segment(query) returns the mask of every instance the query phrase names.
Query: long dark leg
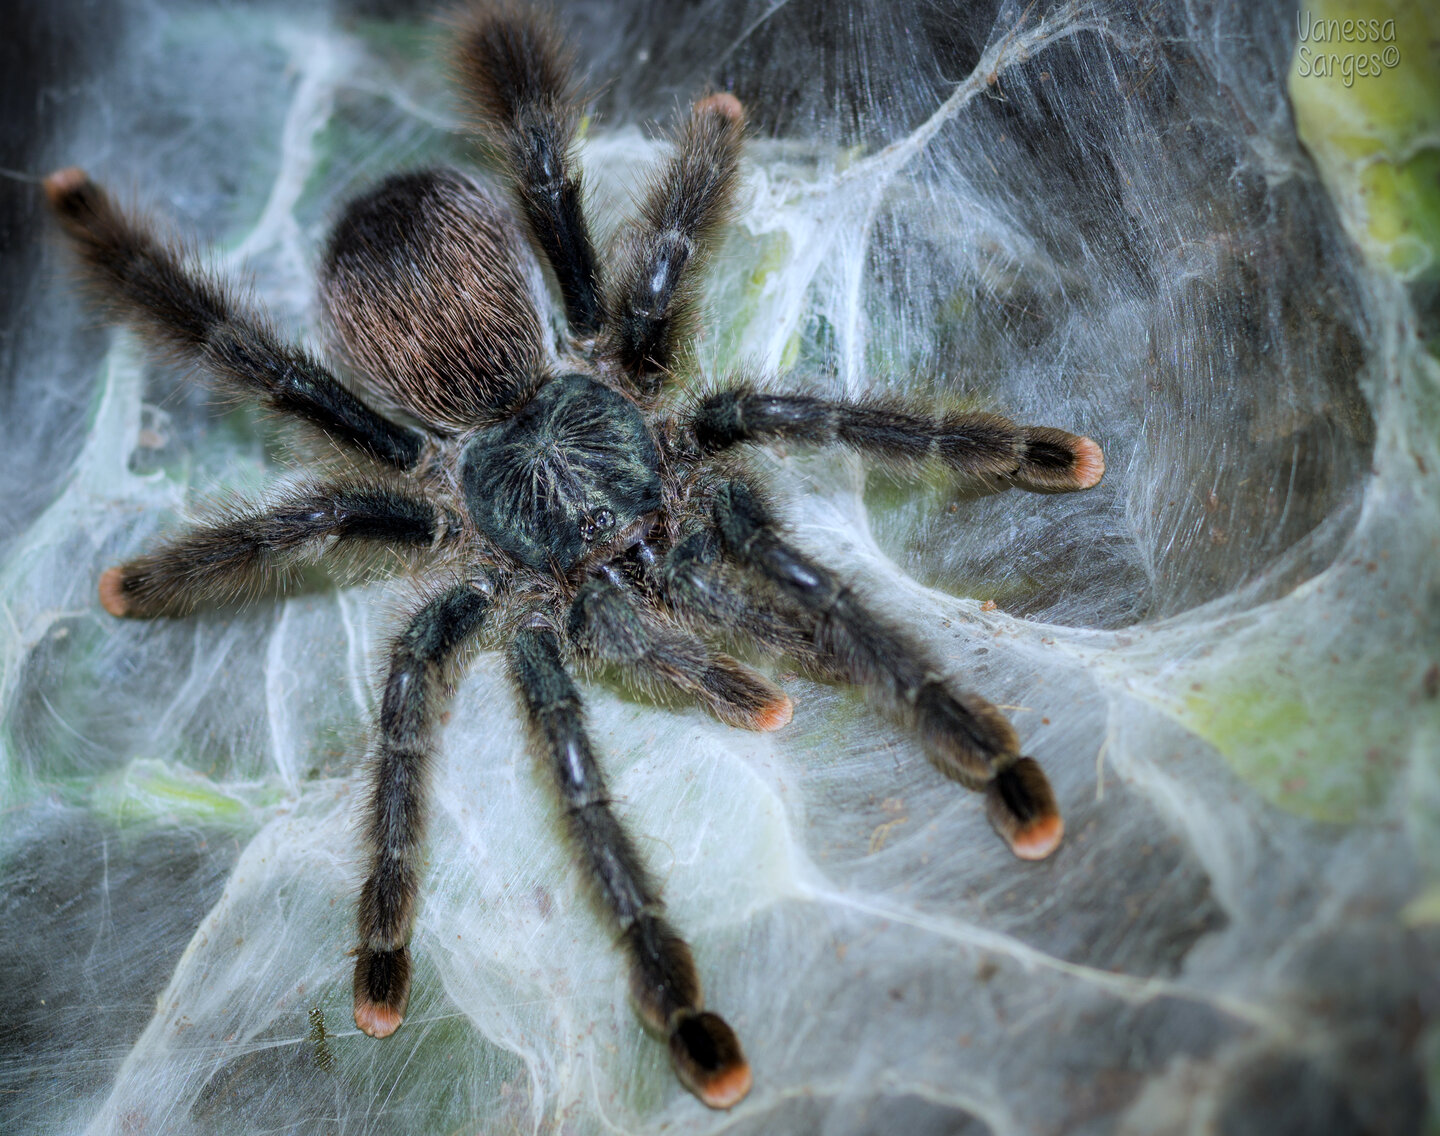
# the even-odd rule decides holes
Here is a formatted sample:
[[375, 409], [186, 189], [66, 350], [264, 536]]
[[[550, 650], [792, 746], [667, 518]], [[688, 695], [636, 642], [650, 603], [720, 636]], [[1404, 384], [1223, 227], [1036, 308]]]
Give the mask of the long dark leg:
[[716, 634], [749, 644], [758, 644], [774, 652], [790, 656], [812, 674], [839, 681], [846, 679], [819, 650], [814, 633], [814, 618], [779, 595], [756, 596], [751, 577], [725, 558], [717, 536], [707, 529], [686, 537], [650, 568], [649, 583], [675, 613], [688, 622], [699, 625], [707, 634]]
[[477, 111], [476, 128], [495, 145], [510, 167], [523, 213], [535, 238], [556, 273], [570, 330], [579, 339], [595, 335], [602, 323], [600, 287], [593, 246], [582, 207], [581, 174], [571, 155], [579, 116], [570, 57], [554, 29], [537, 14], [503, 3], [478, 3], [458, 20], [455, 61], [458, 78]]
[[596, 578], [582, 587], [570, 610], [568, 632], [572, 642], [593, 659], [619, 667], [635, 683], [644, 686], [658, 679], [703, 701], [721, 721], [744, 728], [770, 731], [789, 723], [793, 709], [789, 698], [766, 678], [725, 655], [713, 652], [691, 635], [664, 624], [638, 606], [626, 585]]
[[391, 649], [390, 666], [379, 717], [379, 736], [365, 836], [371, 854], [370, 869], [358, 903], [359, 946], [354, 975], [354, 1022], [371, 1037], [385, 1038], [401, 1024], [409, 998], [410, 960], [407, 945], [413, 920], [420, 871], [428, 770], [434, 727], [457, 653], [477, 631], [490, 604], [485, 595], [468, 585], [460, 585], [429, 602], [417, 612]]
[[730, 482], [717, 493], [714, 505], [715, 523], [728, 552], [814, 618], [818, 645], [858, 682], [881, 694], [893, 710], [914, 721], [927, 754], [942, 772], [987, 796], [987, 813], [996, 829], [1020, 858], [1041, 859], [1057, 847], [1064, 830], [1053, 793], [1038, 763], [1019, 754], [1018, 739], [1008, 720], [993, 706], [977, 696], [954, 692], [921, 645], [872, 612], [835, 576], [786, 543], [763, 506], [743, 482]]
[[258, 399], [273, 410], [295, 415], [320, 429], [328, 437], [400, 470], [414, 468], [421, 456], [424, 442], [418, 434], [388, 421], [354, 396], [317, 362], [298, 349], [278, 341], [263, 314], [250, 309], [230, 283], [184, 265], [185, 250], [161, 239], [150, 225], [117, 209], [107, 194], [77, 168], [56, 171], [44, 181], [49, 201], [80, 253], [85, 268], [113, 314], [149, 333], [154, 343], [185, 360], [197, 363], [237, 394]]
[[535, 744], [550, 758], [571, 836], [584, 857], [598, 897], [619, 926], [631, 966], [631, 993], [639, 1015], [649, 1027], [666, 1036], [679, 1080], [704, 1103], [713, 1108], [730, 1108], [748, 1092], [752, 1078], [736, 1036], [720, 1016], [703, 1010], [701, 988], [689, 948], [663, 917], [663, 908], [631, 842], [611, 810], [608, 794], [585, 731], [580, 696], [563, 665], [558, 637], [548, 627], [528, 627], [517, 634], [510, 651], [511, 670], [520, 691]]
[[694, 410], [689, 423], [702, 453], [714, 453], [739, 443], [783, 439], [817, 445], [844, 444], [902, 469], [913, 470], [930, 463], [1037, 492], [1061, 492], [1091, 488], [1104, 474], [1104, 459], [1099, 446], [1090, 439], [1050, 427], [1022, 427], [999, 415], [969, 412], [926, 417], [908, 412], [900, 405], [879, 401], [834, 401], [804, 395], [772, 394], [743, 384], [705, 397]]
[[[247, 595], [283, 589], [304, 562], [369, 545], [403, 552], [431, 547], [449, 531], [451, 522], [427, 502], [378, 485], [317, 486], [291, 493], [269, 509], [234, 513], [223, 521], [197, 526], [157, 550], [107, 570], [98, 581], [101, 604], [111, 615], [139, 618], [186, 615], [199, 606], [230, 602]], [[340, 541], [332, 552], [331, 539]]]
[[743, 137], [743, 110], [735, 96], [717, 93], [696, 103], [677, 137], [675, 155], [656, 173], [642, 204], [640, 218], [622, 244], [607, 303], [608, 327], [603, 350], [644, 395], [654, 394], [670, 370], [692, 314], [697, 283], [716, 232], [731, 210]]

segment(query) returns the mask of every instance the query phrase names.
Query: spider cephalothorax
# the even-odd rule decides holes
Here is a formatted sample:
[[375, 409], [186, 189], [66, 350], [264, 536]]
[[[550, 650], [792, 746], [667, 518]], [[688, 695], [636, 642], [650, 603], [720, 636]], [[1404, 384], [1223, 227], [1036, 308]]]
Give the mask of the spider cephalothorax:
[[[371, 864], [358, 905], [354, 1019], [365, 1033], [384, 1038], [402, 1023], [410, 987], [409, 941], [420, 874], [427, 764], [446, 687], [467, 647], [487, 642], [505, 649], [536, 753], [549, 759], [570, 834], [629, 957], [633, 999], [644, 1022], [667, 1039], [679, 1079], [711, 1107], [730, 1107], [748, 1091], [752, 1075], [731, 1027], [704, 1007], [695, 966], [607, 797], [569, 666], [589, 662], [688, 693], [734, 726], [774, 730], [791, 720], [790, 699], [768, 678], [707, 645], [717, 637], [784, 654], [829, 678], [863, 684], [886, 710], [911, 725], [940, 771], [985, 795], [990, 820], [1019, 857], [1043, 858], [1061, 841], [1062, 821], [1046, 778], [997, 709], [954, 685], [920, 642], [875, 614], [841, 580], [788, 541], [736, 449], [769, 439], [851, 447], [901, 470], [931, 465], [1043, 493], [1089, 488], [1104, 472], [1100, 448], [1087, 438], [985, 414], [928, 414], [902, 405], [780, 393], [734, 379], [679, 410], [667, 396], [676, 376], [705, 256], [731, 206], [742, 145], [743, 108], [729, 93], [698, 100], [602, 274], [589, 237], [573, 146], [578, 116], [567, 56], [547, 22], [509, 7], [481, 4], [457, 23], [455, 63], [478, 128], [510, 176], [519, 217], [474, 179], [447, 169], [399, 174], [350, 205], [335, 227], [322, 266], [323, 307], [352, 381], [343, 384], [318, 360], [282, 342], [231, 285], [200, 270], [74, 168], [50, 175], [45, 190], [106, 303], [163, 349], [205, 367], [215, 380], [319, 431], [330, 453], [314, 478], [179, 534], [161, 548], [103, 573], [100, 602], [113, 616], [166, 617], [286, 584], [299, 564], [372, 548], [404, 554], [429, 592], [394, 642], [376, 729], [366, 832]], [[544, 279], [532, 243], [556, 279], [570, 335], [563, 346], [548, 341]]]

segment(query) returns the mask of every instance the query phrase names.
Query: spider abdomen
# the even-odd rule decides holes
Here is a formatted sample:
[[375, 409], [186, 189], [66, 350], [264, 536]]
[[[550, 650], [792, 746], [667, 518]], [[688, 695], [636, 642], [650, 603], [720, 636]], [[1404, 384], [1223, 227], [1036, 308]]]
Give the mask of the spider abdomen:
[[462, 484], [466, 505], [479, 529], [499, 548], [530, 568], [568, 573], [594, 546], [604, 544], [662, 506], [658, 451], [636, 406], [621, 395], [584, 375], [573, 373], [552, 379], [513, 417], [479, 431], [466, 446], [461, 459]]
[[337, 336], [367, 388], [380, 401], [443, 429], [460, 431], [523, 399], [545, 349], [532, 283], [539, 270], [508, 209], [476, 183], [452, 170], [425, 170], [393, 176], [348, 206], [331, 237], [321, 274], [321, 294]]

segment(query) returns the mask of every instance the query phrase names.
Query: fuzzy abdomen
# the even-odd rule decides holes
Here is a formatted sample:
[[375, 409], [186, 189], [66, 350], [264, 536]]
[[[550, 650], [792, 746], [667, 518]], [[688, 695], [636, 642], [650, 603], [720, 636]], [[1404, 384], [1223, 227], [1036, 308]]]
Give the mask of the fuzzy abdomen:
[[429, 170], [397, 175], [350, 204], [332, 234], [321, 273], [321, 296], [338, 340], [374, 399], [442, 429], [460, 431], [495, 416], [524, 397], [543, 353], [542, 325], [529, 284], [539, 269], [507, 210], [482, 187], [453, 170]]

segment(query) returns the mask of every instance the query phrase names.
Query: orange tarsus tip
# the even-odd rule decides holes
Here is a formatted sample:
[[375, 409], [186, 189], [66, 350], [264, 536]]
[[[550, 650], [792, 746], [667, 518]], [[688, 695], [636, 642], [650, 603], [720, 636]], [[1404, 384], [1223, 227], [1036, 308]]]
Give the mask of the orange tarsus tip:
[[89, 180], [85, 170], [73, 166], [56, 170], [43, 179], [43, 187], [49, 201], [54, 205], [79, 189]]
[[1019, 829], [1009, 842], [1014, 855], [1023, 860], [1032, 861], [1043, 860], [1056, 850], [1063, 838], [1064, 822], [1059, 813], [1050, 813], [1036, 818]]
[[124, 573], [120, 567], [111, 567], [101, 574], [98, 584], [98, 592], [101, 605], [111, 616], [124, 617], [129, 613], [129, 604], [124, 592]]
[[759, 731], [773, 731], [782, 728], [790, 723], [793, 717], [794, 703], [788, 696], [782, 694], [754, 716], [754, 728]]
[[707, 1107], [718, 1110], [730, 1109], [740, 1102], [752, 1088], [752, 1077], [748, 1062], [743, 1061], [719, 1071], [702, 1085], [696, 1087], [697, 1096]]
[[743, 122], [744, 113], [743, 106], [737, 97], [727, 92], [720, 92], [703, 98], [694, 104], [694, 113], [699, 114], [715, 111], [734, 122]]
[[1074, 448], [1075, 454], [1074, 467], [1074, 476], [1079, 489], [1089, 489], [1100, 481], [1105, 471], [1105, 460], [1100, 446], [1088, 437], [1080, 436], [1075, 439]]
[[368, 1000], [357, 1000], [354, 1007], [354, 1020], [359, 1029], [372, 1038], [383, 1039], [394, 1033], [403, 1020], [403, 1013], [391, 1006]]

